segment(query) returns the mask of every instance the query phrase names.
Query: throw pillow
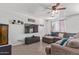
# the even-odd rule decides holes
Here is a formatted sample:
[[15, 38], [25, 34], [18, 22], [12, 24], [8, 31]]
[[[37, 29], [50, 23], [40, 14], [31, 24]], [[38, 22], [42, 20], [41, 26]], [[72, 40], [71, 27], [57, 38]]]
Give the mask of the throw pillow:
[[64, 44], [68, 39], [69, 38], [63, 38], [62, 42], [59, 44], [63, 46]]
[[63, 38], [64, 33], [63, 35], [63, 33], [59, 33], [58, 36], [58, 37]]
[[65, 38], [69, 38], [69, 34], [68, 33], [64, 33], [63, 37]]
[[67, 42], [68, 39], [66, 38], [64, 38], [56, 42], [56, 44], [59, 44], [63, 46], [66, 46]]
[[58, 32], [51, 32], [51, 36], [58, 36]]

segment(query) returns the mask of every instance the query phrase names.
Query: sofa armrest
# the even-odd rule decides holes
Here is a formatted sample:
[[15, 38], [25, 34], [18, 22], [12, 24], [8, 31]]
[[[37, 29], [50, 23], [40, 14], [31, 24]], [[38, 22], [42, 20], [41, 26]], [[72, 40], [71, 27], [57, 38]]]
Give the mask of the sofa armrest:
[[55, 43], [54, 43], [52, 44], [51, 45], [51, 54], [62, 55], [70, 55], [79, 54], [79, 49], [72, 48], [68, 47], [65, 47]]
[[45, 51], [47, 55], [51, 55], [51, 46], [47, 46], [45, 49]]

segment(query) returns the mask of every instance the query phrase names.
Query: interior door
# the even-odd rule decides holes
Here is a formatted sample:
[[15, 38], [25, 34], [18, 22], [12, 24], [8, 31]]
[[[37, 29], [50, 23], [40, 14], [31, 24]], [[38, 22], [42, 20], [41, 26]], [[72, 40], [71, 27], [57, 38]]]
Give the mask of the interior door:
[[4, 45], [8, 44], [8, 25], [2, 24], [0, 24], [0, 45]]

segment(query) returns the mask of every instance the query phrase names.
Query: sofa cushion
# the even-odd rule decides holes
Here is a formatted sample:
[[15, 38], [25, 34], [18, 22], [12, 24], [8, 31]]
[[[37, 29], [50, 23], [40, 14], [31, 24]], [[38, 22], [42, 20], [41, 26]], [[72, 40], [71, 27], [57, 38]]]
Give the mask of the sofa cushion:
[[66, 38], [72, 37], [77, 34], [75, 33], [64, 33], [63, 37]]
[[67, 46], [70, 47], [75, 48], [79, 48], [79, 38], [74, 39], [76, 38], [69, 40], [68, 41]]
[[77, 34], [73, 36], [76, 38], [79, 38], [79, 33], [76, 33]]
[[69, 36], [72, 37], [77, 34], [75, 33], [69, 33]]

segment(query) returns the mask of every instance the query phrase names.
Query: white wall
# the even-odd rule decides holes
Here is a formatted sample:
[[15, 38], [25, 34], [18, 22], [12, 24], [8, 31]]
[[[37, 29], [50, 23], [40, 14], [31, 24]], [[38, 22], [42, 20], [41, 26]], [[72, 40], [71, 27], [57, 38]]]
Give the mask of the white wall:
[[[39, 33], [40, 37], [43, 37], [45, 35], [45, 31], [44, 33], [45, 29], [44, 27], [45, 27], [44, 23], [45, 25], [45, 21], [43, 19], [39, 19], [39, 21], [38, 21], [40, 26], [39, 27]], [[42, 26], [41, 27], [41, 25], [42, 25]]]
[[14, 45], [16, 45], [20, 43], [19, 41], [18, 43], [18, 40], [22, 39], [20, 40], [24, 39], [23, 33], [24, 35], [23, 31], [24, 33], [24, 28], [23, 27], [25, 26], [21, 25], [15, 25], [11, 24], [11, 22], [10, 21], [14, 19], [14, 16], [16, 16], [16, 20], [20, 20], [25, 21], [24, 16], [20, 14], [18, 14], [14, 12], [8, 11], [0, 10], [0, 23], [3, 24], [8, 24], [9, 26], [9, 44]]
[[76, 33], [74, 32], [79, 32], [79, 15], [75, 15], [77, 16], [66, 17], [68, 18], [65, 20], [65, 31], [67, 32], [71, 32]]
[[50, 34], [51, 32], [51, 28], [52, 22], [51, 24], [51, 19], [47, 19], [49, 20], [45, 20], [44, 25], [45, 26], [44, 28], [45, 30], [44, 29], [45, 34]]
[[[8, 24], [9, 26], [9, 44], [14, 45], [22, 44], [25, 43], [20, 41], [24, 41], [25, 36], [26, 37], [29, 37], [33, 35], [37, 35], [38, 36], [42, 34], [43, 33], [40, 29], [42, 28], [39, 27], [38, 33], [34, 33], [30, 34], [32, 33], [28, 34], [25, 34], [24, 31], [24, 25], [15, 24], [11, 24], [10, 21], [14, 19], [15, 16], [16, 18], [16, 20], [21, 20], [25, 22], [26, 23], [34, 24], [38, 24], [39, 26], [39, 24], [45, 24], [43, 22], [41, 23], [41, 21], [39, 21], [43, 19], [37, 19], [38, 18], [34, 19], [37, 21], [34, 23], [32, 23], [27, 21], [28, 17], [24, 17], [27, 16], [16, 12], [10, 11], [8, 11], [0, 10], [0, 24]], [[30, 16], [29, 16], [29, 17], [33, 18]]]

